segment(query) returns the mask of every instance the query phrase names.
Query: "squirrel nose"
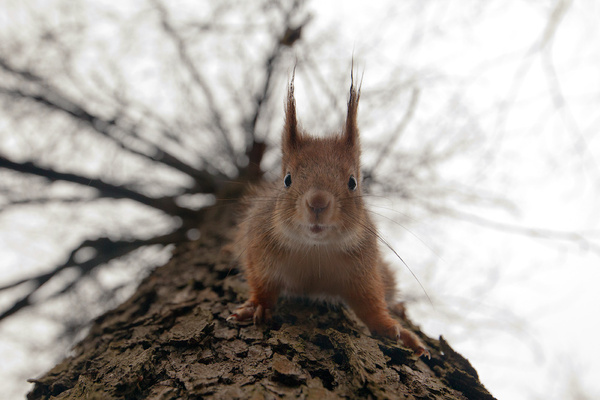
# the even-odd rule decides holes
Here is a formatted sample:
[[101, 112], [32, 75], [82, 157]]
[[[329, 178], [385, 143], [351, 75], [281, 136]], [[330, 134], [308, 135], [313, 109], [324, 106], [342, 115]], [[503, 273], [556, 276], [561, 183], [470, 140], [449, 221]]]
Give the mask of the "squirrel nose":
[[307, 200], [307, 205], [311, 211], [315, 214], [316, 218], [317, 216], [328, 208], [330, 204], [330, 200], [325, 194], [321, 192], [317, 192], [311, 196]]

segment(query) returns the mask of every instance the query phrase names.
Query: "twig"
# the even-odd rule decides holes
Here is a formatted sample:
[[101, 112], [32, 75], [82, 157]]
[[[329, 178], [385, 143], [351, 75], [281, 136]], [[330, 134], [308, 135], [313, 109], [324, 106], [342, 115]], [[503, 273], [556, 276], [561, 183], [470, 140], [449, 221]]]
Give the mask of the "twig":
[[51, 168], [41, 167], [31, 162], [18, 163], [0, 155], [0, 168], [4, 168], [9, 170], [42, 177], [52, 181], [62, 181], [69, 182], [93, 188], [99, 191], [101, 196], [106, 198], [121, 199], [129, 199], [137, 202], [160, 210], [170, 215], [184, 216], [193, 212], [191, 210], [178, 206], [172, 197], [154, 198], [150, 197], [124, 187], [107, 183], [101, 180], [70, 173], [59, 172]]
[[223, 123], [223, 119], [221, 111], [217, 107], [217, 103], [210, 87], [206, 80], [195, 65], [189, 53], [186, 43], [171, 24], [168, 19], [167, 11], [159, 1], [153, 1], [159, 12], [163, 29], [173, 41], [176, 45], [181, 62], [188, 72], [195, 83], [202, 89], [208, 104], [212, 117], [213, 124], [219, 133], [226, 151], [231, 161], [235, 164], [237, 157], [235, 150], [232, 144], [227, 131]]
[[[149, 150], [149, 154], [135, 149], [116, 136], [115, 132], [121, 131], [117, 119], [107, 120], [92, 114], [86, 109], [67, 98], [56, 89], [44, 84], [38, 93], [31, 93], [16, 89], [0, 87], [0, 95], [31, 101], [42, 105], [51, 110], [66, 113], [77, 120], [86, 124], [93, 128], [96, 132], [113, 141], [122, 149], [135, 155], [166, 165], [190, 176], [197, 182], [198, 190], [207, 193], [214, 192], [217, 183], [215, 177], [208, 173], [197, 169], [184, 162], [179, 158], [138, 135], [135, 131], [127, 131], [128, 135], [138, 140]], [[44, 80], [29, 71], [17, 69], [9, 65], [0, 58], [0, 67], [31, 82], [41, 82]]]
[[[175, 243], [185, 240], [185, 229], [179, 229], [179, 230], [160, 236], [147, 239], [123, 240], [115, 241], [107, 237], [84, 241], [71, 251], [70, 255], [66, 262], [55, 267], [52, 271], [43, 273], [29, 278], [22, 279], [4, 286], [0, 287], [0, 291], [7, 290], [25, 284], [34, 285], [27, 294], [20, 299], [16, 301], [6, 310], [0, 314], [0, 321], [12, 315], [25, 308], [35, 304], [33, 297], [41, 287], [58, 275], [62, 271], [71, 267], [76, 267], [82, 275], [86, 275], [99, 266], [126, 255], [139, 248], [150, 245], [157, 244], [166, 244]], [[83, 248], [90, 248], [95, 250], [95, 256], [90, 259], [80, 263], [76, 261], [77, 253]], [[79, 280], [67, 284], [62, 290], [55, 293], [52, 297], [62, 294], [76, 284]]]

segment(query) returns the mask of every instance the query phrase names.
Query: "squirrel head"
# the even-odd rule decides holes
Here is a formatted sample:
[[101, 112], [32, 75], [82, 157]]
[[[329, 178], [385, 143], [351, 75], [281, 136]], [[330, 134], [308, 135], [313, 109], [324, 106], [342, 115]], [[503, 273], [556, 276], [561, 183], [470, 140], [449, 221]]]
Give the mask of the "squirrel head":
[[357, 113], [360, 91], [355, 88], [352, 78], [351, 82], [346, 121], [341, 133], [323, 138], [310, 136], [299, 127], [296, 116], [296, 108], [294, 94], [294, 80], [293, 76], [288, 89], [285, 110], [285, 123], [282, 136], [282, 169], [280, 194], [277, 203], [276, 218], [284, 234], [311, 245], [336, 243], [349, 245], [365, 227], [365, 209], [361, 193], [360, 170], [360, 146]]

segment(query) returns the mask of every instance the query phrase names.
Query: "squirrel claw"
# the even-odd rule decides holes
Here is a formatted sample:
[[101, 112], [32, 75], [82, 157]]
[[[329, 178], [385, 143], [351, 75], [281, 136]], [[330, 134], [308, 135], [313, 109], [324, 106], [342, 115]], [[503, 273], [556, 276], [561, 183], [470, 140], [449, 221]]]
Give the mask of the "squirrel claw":
[[250, 319], [254, 315], [256, 311], [256, 307], [253, 302], [247, 301], [237, 308], [227, 319], [227, 321], [244, 321]]
[[413, 333], [404, 328], [397, 326], [396, 329], [396, 338], [398, 342], [411, 349], [417, 357], [425, 356], [427, 359], [431, 359], [431, 355], [429, 351], [417, 336]]
[[421, 347], [415, 351], [415, 355], [418, 357], [424, 356], [423, 357], [428, 359], [429, 360], [431, 359], [431, 355], [428, 349], [424, 348], [425, 347]]
[[253, 321], [255, 325], [259, 325], [263, 322], [268, 322], [271, 320], [272, 316], [271, 309], [267, 308], [264, 308], [260, 303], [256, 308], [253, 315]]
[[255, 305], [255, 303], [251, 301], [247, 301], [235, 310], [227, 319], [227, 321], [245, 321], [251, 319], [256, 326], [263, 322], [269, 322], [272, 317], [272, 313], [270, 308], [264, 308], [261, 304]]

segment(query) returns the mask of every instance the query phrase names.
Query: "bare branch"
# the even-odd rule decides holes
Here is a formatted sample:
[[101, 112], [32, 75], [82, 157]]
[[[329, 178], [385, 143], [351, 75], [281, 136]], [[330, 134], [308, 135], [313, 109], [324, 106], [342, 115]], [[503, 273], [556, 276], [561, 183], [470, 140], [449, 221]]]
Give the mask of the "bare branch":
[[545, 75], [549, 91], [554, 104], [561, 116], [565, 124], [573, 134], [573, 147], [590, 166], [595, 174], [597, 182], [600, 182], [600, 167], [590, 148], [589, 143], [578, 124], [577, 120], [571, 111], [562, 89], [559, 77], [553, 62], [552, 57], [549, 51], [545, 51], [542, 58]]
[[548, 19], [544, 30], [538, 42], [535, 47], [542, 49], [546, 47], [551, 43], [554, 38], [562, 20], [567, 13], [573, 2], [573, 0], [558, 0], [550, 15]]
[[[204, 171], [199, 170], [182, 161], [181, 159], [143, 138], [134, 131], [127, 131], [129, 136], [133, 137], [149, 150], [150, 154], [135, 149], [116, 136], [113, 131], [121, 131], [117, 118], [107, 120], [94, 115], [84, 108], [67, 98], [56, 89], [45, 84], [41, 87], [45, 93], [27, 93], [21, 90], [0, 87], [0, 94], [10, 97], [23, 99], [40, 104], [52, 110], [64, 113], [90, 126], [97, 132], [113, 141], [121, 148], [133, 154], [168, 166], [188, 175], [194, 179], [199, 192], [211, 193], [215, 191], [218, 178]], [[0, 58], [0, 67], [29, 81], [44, 81], [29, 71], [15, 69]]]
[[[70, 255], [66, 262], [57, 266], [51, 271], [40, 274], [36, 276], [20, 280], [4, 286], [0, 287], [0, 291], [2, 291], [25, 284], [33, 285], [26, 295], [19, 299], [10, 307], [0, 314], [0, 321], [18, 312], [23, 309], [36, 304], [32, 298], [37, 293], [40, 288], [55, 277], [62, 271], [68, 268], [73, 267], [77, 268], [81, 275], [86, 275], [96, 268], [118, 258], [125, 256], [135, 250], [148, 245], [177, 243], [186, 239], [184, 228], [167, 234], [147, 239], [123, 240], [115, 241], [107, 237], [84, 241], [71, 251]], [[80, 263], [76, 261], [77, 254], [80, 250], [88, 248], [94, 250], [95, 256], [88, 260]], [[55, 297], [66, 292], [79, 282], [79, 279], [68, 284], [61, 290], [51, 296]]]
[[182, 64], [186, 69], [195, 83], [203, 90], [211, 115], [213, 124], [220, 135], [221, 139], [231, 161], [235, 164], [237, 156], [234, 148], [230, 140], [228, 132], [223, 123], [222, 112], [218, 109], [216, 100], [210, 86], [198, 69], [192, 60], [186, 43], [173, 26], [168, 19], [168, 13], [164, 6], [159, 1], [153, 1], [159, 12], [163, 29], [175, 44]]
[[600, 255], [600, 243], [595, 242], [592, 237], [600, 238], [600, 231], [567, 231], [530, 227], [491, 220], [474, 214], [442, 206], [435, 206], [431, 204], [424, 205], [432, 212], [437, 214], [455, 218], [484, 227], [498, 231], [521, 235], [536, 238], [569, 242], [573, 243], [590, 250]]
[[256, 132], [257, 123], [263, 112], [263, 107], [268, 99], [274, 75], [274, 69], [277, 61], [285, 48], [293, 46], [300, 38], [303, 27], [312, 19], [308, 16], [302, 23], [297, 26], [291, 26], [291, 14], [296, 10], [296, 4], [294, 4], [291, 9], [286, 12], [285, 19], [285, 26], [280, 37], [276, 42], [271, 53], [267, 58], [264, 67], [266, 72], [264, 82], [262, 89], [255, 98], [254, 109], [251, 114], [248, 128], [246, 131], [246, 154], [249, 160], [248, 172], [248, 176], [252, 178], [260, 176], [260, 165], [266, 146], [262, 140], [258, 140]]
[[178, 206], [171, 197], [155, 198], [149, 197], [125, 187], [111, 184], [98, 179], [91, 178], [71, 173], [58, 172], [51, 168], [40, 167], [31, 162], [18, 163], [0, 155], [0, 168], [4, 168], [9, 170], [42, 177], [52, 181], [62, 181], [69, 182], [96, 189], [99, 191], [101, 197], [117, 199], [129, 199], [145, 205], [162, 211], [170, 215], [185, 215], [192, 214], [191, 210]]
[[69, 204], [84, 203], [88, 203], [94, 198], [86, 197], [38, 197], [34, 198], [14, 200], [10, 200], [6, 206], [0, 207], [0, 212], [4, 211], [10, 207], [20, 206], [37, 205], [41, 205], [53, 203]]
[[401, 120], [396, 128], [392, 130], [392, 136], [387, 140], [382, 141], [382, 146], [377, 157], [375, 159], [377, 164], [375, 164], [365, 171], [364, 175], [365, 179], [371, 178], [377, 166], [382, 164], [389, 156], [394, 147], [404, 132], [409, 123], [412, 119], [414, 115], [419, 98], [420, 91], [416, 86], [411, 90], [411, 95], [408, 106]]
[[540, 36], [528, 49], [516, 70], [504, 100], [499, 105], [495, 124], [496, 136], [495, 140], [490, 141], [490, 145], [484, 154], [482, 158], [488, 166], [491, 164], [491, 160], [495, 157], [496, 150], [499, 146], [498, 143], [502, 141], [505, 133], [504, 126], [512, 111], [512, 106], [520, 91], [527, 74], [532, 67], [534, 56], [543, 50], [548, 48], [555, 36], [561, 21], [566, 14], [572, 4], [572, 0], [558, 0], [547, 21], [545, 28]]
[[26, 80], [32, 82], [40, 82], [43, 80], [38, 76], [29, 71], [24, 70], [20, 70], [12, 66], [8, 63], [0, 56], [0, 67], [9, 72], [15, 75], [17, 75]]

